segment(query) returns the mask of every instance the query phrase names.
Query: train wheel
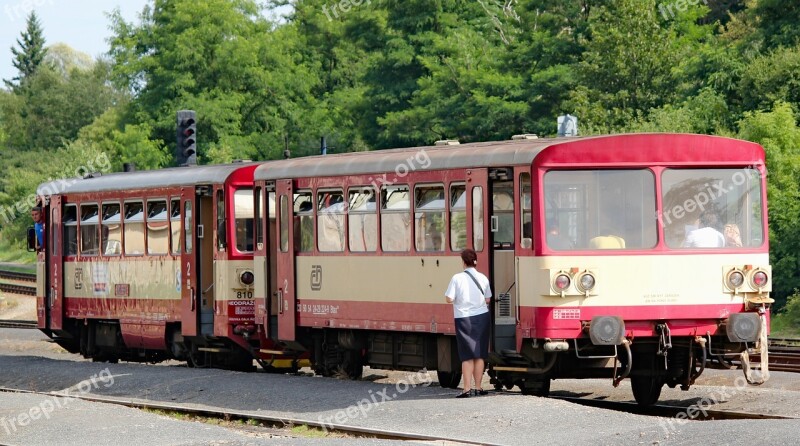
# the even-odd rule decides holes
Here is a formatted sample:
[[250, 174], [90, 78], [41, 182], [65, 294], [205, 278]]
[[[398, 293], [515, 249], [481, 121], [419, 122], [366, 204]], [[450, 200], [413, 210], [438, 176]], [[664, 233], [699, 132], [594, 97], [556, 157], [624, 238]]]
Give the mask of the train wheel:
[[339, 369], [337, 375], [342, 375], [351, 380], [359, 380], [363, 375], [363, 367], [361, 359], [360, 351], [351, 349], [347, 349], [343, 355], [343, 362], [339, 365]]
[[551, 380], [549, 379], [527, 379], [519, 384], [522, 395], [530, 395], [534, 396], [545, 397], [549, 396]]
[[658, 401], [664, 382], [660, 377], [642, 376], [631, 376], [631, 382], [632, 392], [637, 403], [642, 406], [649, 406], [654, 404]]
[[437, 377], [441, 387], [446, 388], [453, 389], [457, 389], [462, 377], [462, 372], [448, 372], [437, 370]]

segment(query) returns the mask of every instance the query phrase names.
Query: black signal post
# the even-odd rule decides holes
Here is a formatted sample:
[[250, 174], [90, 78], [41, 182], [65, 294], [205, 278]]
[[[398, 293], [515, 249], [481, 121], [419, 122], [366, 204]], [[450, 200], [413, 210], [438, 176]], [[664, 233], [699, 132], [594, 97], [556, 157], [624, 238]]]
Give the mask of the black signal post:
[[196, 113], [192, 110], [182, 110], [177, 112], [177, 146], [176, 155], [178, 166], [197, 165], [196, 152]]

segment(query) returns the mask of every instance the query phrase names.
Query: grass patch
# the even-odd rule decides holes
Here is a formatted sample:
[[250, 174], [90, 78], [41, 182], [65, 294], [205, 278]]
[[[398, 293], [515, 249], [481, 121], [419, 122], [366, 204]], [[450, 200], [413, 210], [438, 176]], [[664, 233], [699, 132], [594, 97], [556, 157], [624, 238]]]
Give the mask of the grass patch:
[[329, 436], [329, 433], [319, 428], [307, 426], [308, 425], [297, 425], [291, 427], [291, 432], [294, 436], [305, 438], [324, 438]]
[[[2, 233], [0, 233], [0, 262], [24, 264], [28, 264], [33, 265], [36, 261], [36, 253], [26, 251], [25, 240], [18, 241], [14, 240], [10, 240]], [[31, 272], [30, 268], [20, 267], [19, 272]], [[9, 267], [4, 269], [13, 270], [14, 268]]]
[[796, 293], [788, 298], [786, 306], [778, 313], [772, 316], [771, 321], [771, 337], [780, 337], [795, 338], [800, 337], [800, 293]]

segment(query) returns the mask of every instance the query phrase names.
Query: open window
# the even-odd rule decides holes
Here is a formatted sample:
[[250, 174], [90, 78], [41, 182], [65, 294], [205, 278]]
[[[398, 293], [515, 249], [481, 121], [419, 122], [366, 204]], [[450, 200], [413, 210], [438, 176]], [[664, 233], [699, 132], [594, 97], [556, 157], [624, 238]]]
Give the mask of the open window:
[[64, 252], [66, 256], [75, 256], [78, 252], [78, 240], [77, 205], [66, 205], [64, 208], [64, 212], [62, 222], [64, 229]]
[[144, 206], [142, 202], [125, 202], [124, 207], [124, 251], [126, 255], [143, 255], [145, 251], [145, 235]]
[[417, 251], [444, 251], [445, 243], [446, 211], [445, 190], [443, 185], [420, 185], [415, 187], [415, 247]]
[[317, 195], [318, 199], [317, 227], [318, 233], [318, 247], [321, 252], [340, 252], [344, 251], [345, 241], [345, 220], [347, 208], [347, 204], [344, 200], [342, 190], [319, 191]]
[[100, 222], [98, 204], [88, 204], [86, 205], [81, 205], [80, 237], [81, 243], [81, 247], [80, 252], [82, 256], [96, 256], [100, 254]]
[[119, 203], [104, 203], [102, 206], [102, 215], [101, 238], [102, 251], [105, 256], [116, 256], [122, 254], [122, 223], [121, 208]]
[[408, 185], [392, 185], [390, 186], [383, 186], [381, 190], [381, 242], [383, 251], [392, 252], [405, 252], [410, 251], [411, 241], [410, 197]]
[[351, 252], [373, 252], [377, 250], [378, 235], [377, 220], [376, 193], [373, 188], [365, 186], [349, 189], [349, 196], [348, 222], [349, 226], [349, 246]]
[[147, 253], [150, 255], [166, 255], [169, 251], [169, 214], [167, 208], [167, 200], [158, 200], [156, 201], [148, 201], [147, 218]]

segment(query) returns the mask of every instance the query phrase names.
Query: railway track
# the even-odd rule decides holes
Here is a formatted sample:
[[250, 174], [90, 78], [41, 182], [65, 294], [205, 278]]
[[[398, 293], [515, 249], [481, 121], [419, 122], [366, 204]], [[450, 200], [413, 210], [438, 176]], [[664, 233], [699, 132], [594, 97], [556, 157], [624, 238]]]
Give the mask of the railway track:
[[29, 273], [13, 271], [3, 270], [0, 269], [0, 280], [11, 280], [25, 282], [36, 282], [36, 273]]
[[0, 283], [0, 291], [5, 293], [21, 295], [32, 296], [36, 296], [36, 286], [30, 286], [14, 284], [4, 283]]
[[37, 329], [37, 321], [9, 320], [0, 320], [0, 328], [28, 329]]
[[11, 281], [11, 283], [7, 282], [0, 282], [0, 292], [19, 295], [34, 296], [36, 295], [36, 287], [34, 286], [25, 285], [24, 283], [36, 283], [36, 274], [16, 271], [4, 270], [0, 269], [0, 280], [7, 281]]
[[163, 411], [173, 414], [215, 419], [215, 420], [256, 422], [266, 427], [272, 427], [283, 428], [287, 426], [298, 426], [302, 425], [318, 428], [328, 432], [336, 432], [364, 438], [399, 440], [433, 441], [456, 442], [460, 444], [486, 445], [490, 443], [425, 435], [416, 433], [396, 431], [374, 428], [360, 427], [334, 423], [330, 424], [297, 417], [283, 417], [259, 415], [255, 413], [222, 408], [207, 407], [203, 408], [192, 407], [179, 404], [125, 399], [121, 398], [71, 394], [67, 395], [57, 392], [38, 392], [0, 387], [0, 392], [8, 392], [40, 395], [50, 397], [66, 397], [75, 398], [90, 402], [95, 402], [123, 406], [131, 408]]

